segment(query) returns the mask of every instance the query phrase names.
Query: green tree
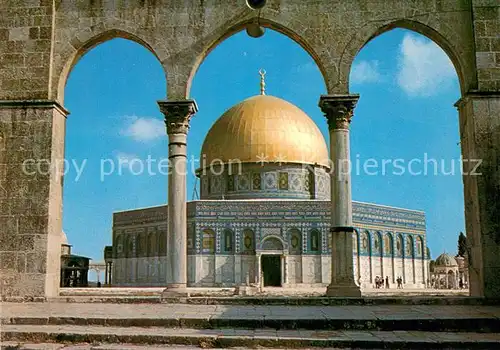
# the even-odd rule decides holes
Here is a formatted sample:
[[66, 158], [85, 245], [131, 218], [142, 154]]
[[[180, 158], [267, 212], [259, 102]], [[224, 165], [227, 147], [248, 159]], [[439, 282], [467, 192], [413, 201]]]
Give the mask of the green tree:
[[435, 262], [434, 260], [431, 260], [429, 264], [429, 268], [430, 272], [434, 272]]
[[467, 246], [466, 237], [463, 232], [460, 232], [458, 239], [458, 252], [457, 256], [464, 257], [466, 254], [467, 250]]

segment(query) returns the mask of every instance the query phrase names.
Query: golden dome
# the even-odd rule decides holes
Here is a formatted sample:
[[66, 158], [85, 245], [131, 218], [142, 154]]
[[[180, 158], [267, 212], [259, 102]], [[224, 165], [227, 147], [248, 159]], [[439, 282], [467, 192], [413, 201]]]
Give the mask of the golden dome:
[[215, 123], [209, 131], [202, 146], [202, 160], [205, 155], [206, 166], [210, 165], [213, 160], [220, 160], [225, 163], [237, 159], [243, 163], [248, 162], [293, 163], [315, 164], [328, 166], [328, 153], [325, 140], [318, 127], [310, 117], [295, 105], [279, 98], [267, 95], [257, 95], [243, 101], [226, 111]]

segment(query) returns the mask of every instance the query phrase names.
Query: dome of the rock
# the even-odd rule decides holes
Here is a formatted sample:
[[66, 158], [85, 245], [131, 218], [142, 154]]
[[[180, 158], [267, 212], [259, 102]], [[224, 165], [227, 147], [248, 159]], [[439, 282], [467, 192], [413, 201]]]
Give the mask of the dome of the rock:
[[201, 154], [207, 165], [214, 161], [220, 161], [226, 164], [232, 160], [238, 160], [243, 163], [272, 162], [315, 164], [322, 166], [328, 166], [328, 153], [325, 139], [316, 124], [306, 113], [296, 106], [282, 99], [273, 96], [263, 95], [258, 95], [249, 98], [237, 104], [225, 112], [215, 123], [209, 131], [203, 144]]

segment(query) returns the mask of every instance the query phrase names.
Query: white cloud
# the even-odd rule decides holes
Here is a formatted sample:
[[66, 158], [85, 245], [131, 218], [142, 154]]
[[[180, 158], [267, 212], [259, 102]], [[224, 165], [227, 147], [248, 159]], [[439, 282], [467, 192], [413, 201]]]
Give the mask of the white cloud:
[[409, 96], [430, 96], [435, 94], [440, 90], [446, 87], [456, 79], [456, 73], [451, 61], [442, 49], [433, 42], [427, 39], [418, 37], [414, 35], [406, 34], [400, 46], [400, 54], [398, 58], [399, 68], [397, 79], [398, 84]]
[[350, 81], [354, 84], [358, 84], [379, 82], [383, 79], [381, 75], [378, 68], [378, 61], [372, 60], [374, 61], [364, 61], [358, 62], [353, 64], [350, 74]]
[[122, 135], [130, 137], [137, 141], [144, 142], [153, 140], [162, 137], [166, 137], [165, 125], [163, 121], [155, 118], [139, 117], [129, 117], [127, 125], [121, 132]]

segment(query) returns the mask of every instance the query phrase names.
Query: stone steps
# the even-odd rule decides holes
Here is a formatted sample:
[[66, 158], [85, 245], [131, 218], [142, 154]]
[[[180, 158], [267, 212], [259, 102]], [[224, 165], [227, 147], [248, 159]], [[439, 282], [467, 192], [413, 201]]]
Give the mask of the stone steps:
[[75, 344], [86, 343], [96, 345], [104, 343], [154, 345], [186, 345], [205, 348], [226, 348], [233, 347], [254, 348], [258, 347], [277, 348], [309, 348], [410, 349], [495, 349], [500, 348], [500, 333], [448, 332], [388, 331], [310, 330], [298, 329], [292, 330], [260, 329], [236, 329], [232, 328], [218, 329], [171, 328], [157, 327], [129, 327], [58, 325], [10, 325], [2, 325], [1, 335], [4, 344], [1, 348], [6, 348], [8, 342], [13, 350], [15, 342], [40, 344], [44, 343]]
[[369, 349], [378, 348], [442, 348], [493, 349], [500, 348], [500, 307], [480, 305], [372, 305], [330, 306], [262, 305], [220, 305], [99, 303], [2, 303], [0, 323], [2, 340], [35, 343], [53, 342], [57, 343], [124, 344], [179, 345], [213, 347], [234, 347], [307, 348], [316, 347], [361, 348]]
[[[384, 305], [434, 305], [438, 306], [443, 305], [500, 305], [500, 299], [490, 299], [462, 296], [401, 296], [397, 297], [391, 296], [387, 296], [340, 298], [315, 296], [303, 297], [292, 296], [288, 297], [278, 296], [258, 296], [252, 297], [230, 296], [221, 297], [205, 296], [193, 296], [182, 298], [165, 298], [160, 295], [108, 295], [91, 294], [87, 295], [66, 295], [48, 300], [52, 302], [83, 303], [148, 304], [179, 304], [202, 305], [280, 305], [313, 306]], [[18, 300], [19, 303], [25, 300]]]
[[262, 328], [268, 328], [280, 330], [292, 330], [296, 329], [315, 330], [351, 330], [374, 331], [406, 331], [463, 332], [500, 333], [500, 318], [479, 317], [469, 318], [465, 317], [461, 318], [417, 318], [400, 315], [383, 318], [337, 318], [333, 319], [310, 317], [291, 318], [287, 315], [268, 315], [264, 316], [248, 315], [239, 316], [235, 315], [203, 318], [203, 317], [190, 316], [169, 317], [125, 318], [91, 317], [13, 317], [0, 319], [0, 325], [29, 325], [60, 326], [68, 325], [83, 326], [133, 327], [191, 328], [196, 329], [243, 328], [257, 329]]

